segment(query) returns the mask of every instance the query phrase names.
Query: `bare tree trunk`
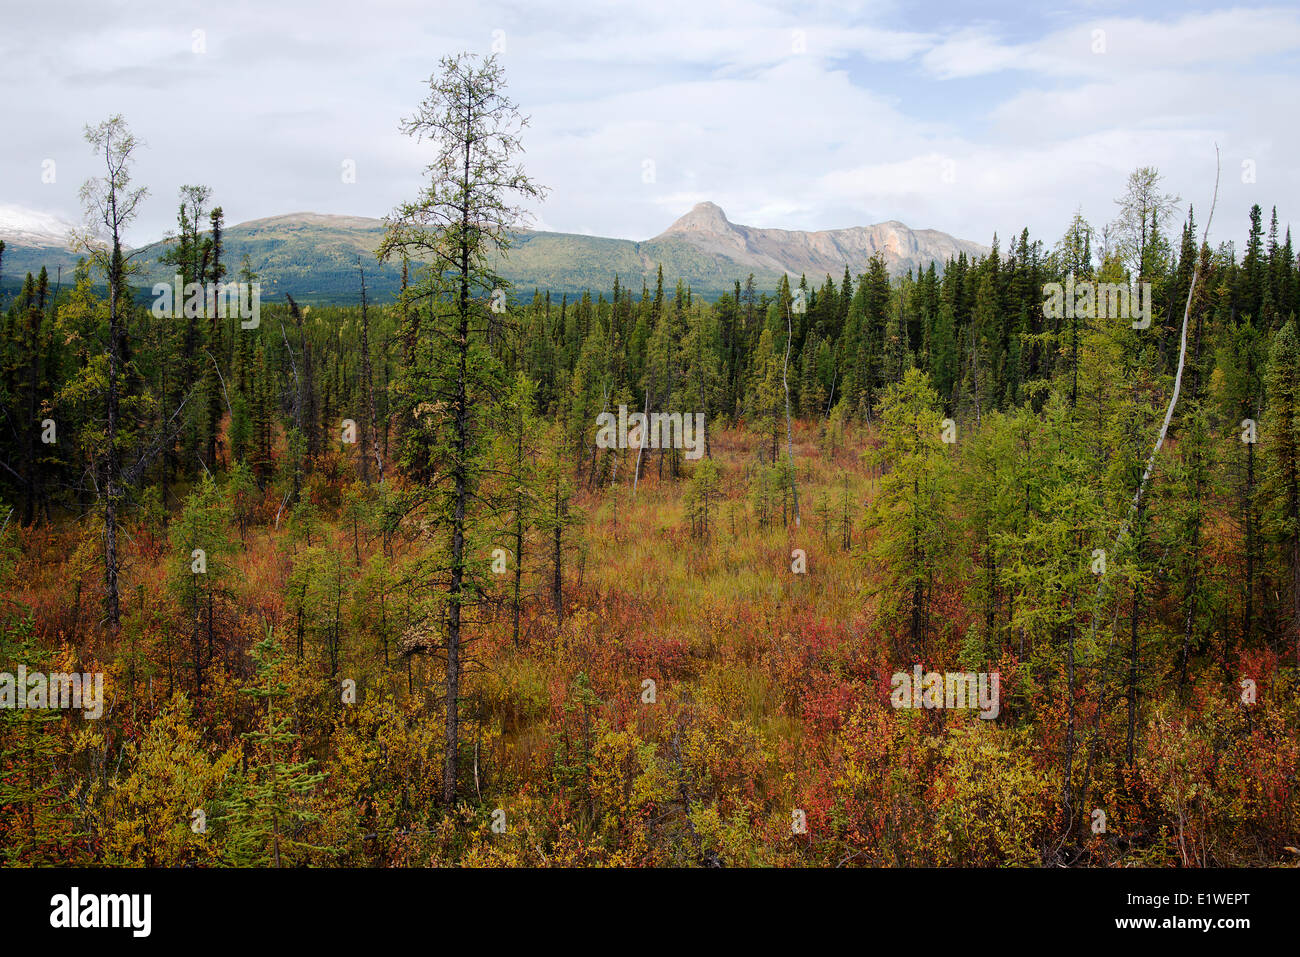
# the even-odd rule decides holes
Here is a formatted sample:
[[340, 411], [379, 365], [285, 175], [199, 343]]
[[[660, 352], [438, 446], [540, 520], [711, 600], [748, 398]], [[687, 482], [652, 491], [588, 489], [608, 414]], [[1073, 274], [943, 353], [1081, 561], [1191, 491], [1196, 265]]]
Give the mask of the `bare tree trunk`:
[[[512, 605], [513, 627], [512, 633], [513, 643], [517, 645], [519, 640], [521, 576], [522, 577], [524, 525], [523, 520], [524, 499], [520, 475], [515, 475], [516, 489], [514, 543], [514, 573]], [[520, 421], [517, 431], [516, 466], [518, 471], [522, 471], [523, 451], [523, 416], [521, 408]]]
[[557, 468], [555, 481], [553, 523], [553, 566], [552, 599], [558, 626], [562, 624], [563, 615], [562, 606], [562, 532], [560, 482], [560, 474]]
[[[459, 361], [454, 416], [456, 458], [453, 468], [455, 502], [452, 525], [451, 568], [449, 589], [446, 683], [446, 716], [443, 800], [450, 807], [456, 800], [459, 735], [459, 717], [458, 704], [460, 669], [461, 609], [465, 525], [468, 490], [465, 456], [468, 449], [467, 364], [469, 340], [469, 198], [466, 190], [462, 214], [460, 245], [458, 356]], [[465, 185], [470, 182], [471, 141], [466, 140], [463, 148]], [[471, 129], [467, 105], [466, 129]]]
[[[1153, 470], [1156, 459], [1166, 437], [1175, 407], [1179, 397], [1186, 356], [1189, 318], [1191, 306], [1200, 271], [1200, 255], [1198, 249], [1195, 267], [1189, 289], [1181, 333], [1179, 362], [1176, 374], [1174, 388], [1162, 425], [1148, 463], [1130, 506], [1129, 514], [1116, 540], [1117, 546], [1126, 537], [1131, 519], [1136, 511]], [[1204, 228], [1202, 245], [1204, 245], [1217, 203], [1219, 180], [1217, 161], [1218, 150], [1216, 145], [1216, 183], [1211, 208]]]
[[[1138, 629], [1140, 614], [1140, 590], [1136, 585], [1133, 589], [1130, 628], [1129, 665], [1127, 683], [1127, 696], [1126, 765], [1131, 766], [1134, 760], [1138, 697], [1139, 651]], [[1138, 527], [1135, 559], [1140, 560], [1142, 548], [1142, 531], [1141, 526], [1143, 510], [1140, 506], [1137, 519]]]
[[783, 381], [785, 396], [785, 406], [787, 433], [787, 454], [790, 465], [790, 484], [795, 522], [797, 528], [800, 524], [800, 518], [795, 469], [792, 450], [792, 431], [789, 388], [787, 374], [790, 350], [792, 342], [792, 323], [789, 306], [787, 304], [787, 338], [783, 368]]
[[1255, 524], [1254, 491], [1255, 479], [1254, 456], [1255, 443], [1247, 443], [1247, 481], [1245, 493], [1245, 543], [1246, 573], [1242, 641], [1248, 644], [1252, 636], [1254, 620], [1255, 552]]
[[[1169, 428], [1180, 393], [1187, 348], [1190, 311], [1200, 273], [1201, 256], [1198, 249], [1197, 258], [1189, 288], [1181, 330], [1179, 361], [1175, 378], [1174, 387], [1161, 428], [1141, 479], [1130, 504], [1129, 512], [1116, 537], [1111, 552], [1118, 553], [1119, 548], [1128, 536], [1131, 523], [1141, 501]], [[1216, 182], [1212, 204], [1203, 232], [1202, 246], [1204, 246], [1217, 204], [1219, 181], [1218, 149], [1216, 145]], [[1105, 576], [1103, 576], [1097, 587], [1096, 596], [1099, 600], [1105, 589]], [[1094, 600], [1094, 609], [1091, 625], [1091, 633], [1095, 638], [1097, 621]]]
[[[367, 406], [366, 433], [370, 440], [371, 453], [375, 459], [379, 482], [383, 482], [384, 462], [380, 449], [379, 436], [369, 343], [368, 314], [364, 271], [360, 266], [360, 257], [358, 257], [361, 285], [361, 345], [363, 386], [365, 390]], [[363, 479], [367, 477], [368, 470], [364, 467], [365, 459], [364, 454], [361, 458]]]
[[116, 632], [120, 623], [118, 533], [117, 505], [119, 494], [118, 482], [119, 470], [117, 435], [119, 411], [119, 376], [121, 328], [119, 297], [122, 256], [119, 237], [114, 232], [109, 284], [110, 321], [108, 350], [107, 423], [106, 429], [104, 539], [105, 553], [105, 604], [107, 620], [111, 630]]
[[649, 387], [647, 387], [645, 395], [645, 404], [643, 416], [645, 420], [639, 436], [633, 488], [633, 497], [635, 498], [639, 481], [639, 476], [641, 471], [642, 453], [645, 446], [648, 428]]

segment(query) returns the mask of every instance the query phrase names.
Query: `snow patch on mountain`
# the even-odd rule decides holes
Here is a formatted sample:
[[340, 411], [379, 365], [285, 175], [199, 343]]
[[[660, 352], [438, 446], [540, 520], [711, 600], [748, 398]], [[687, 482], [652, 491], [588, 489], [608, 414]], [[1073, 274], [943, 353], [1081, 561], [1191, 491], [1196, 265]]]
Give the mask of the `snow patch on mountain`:
[[57, 215], [8, 204], [0, 204], [0, 239], [15, 246], [66, 247], [70, 233], [77, 228], [75, 224]]

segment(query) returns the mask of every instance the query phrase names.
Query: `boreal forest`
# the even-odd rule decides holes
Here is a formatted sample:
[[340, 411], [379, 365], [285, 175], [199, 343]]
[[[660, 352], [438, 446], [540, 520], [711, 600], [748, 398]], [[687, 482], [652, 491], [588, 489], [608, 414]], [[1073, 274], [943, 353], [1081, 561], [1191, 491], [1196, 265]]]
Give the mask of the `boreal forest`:
[[[300, 303], [289, 289], [251, 314], [184, 291], [258, 282], [257, 264], [225, 251], [223, 197], [202, 184], [181, 189], [165, 265], [181, 277], [178, 297], [137, 282], [142, 265], [122, 239], [148, 186], [135, 176], [145, 150], [121, 115], [87, 126], [85, 147], [100, 169], [82, 190], [88, 223], [75, 270], [29, 272], [0, 299], [0, 672], [102, 674], [102, 714], [8, 705], [0, 710], [0, 857], [7, 865], [262, 866], [1226, 866], [1296, 864], [1300, 814], [1300, 267], [1285, 208], [1218, 204], [1213, 180], [1178, 198], [1153, 166], [1113, 182], [1113, 218], [1062, 222], [1058, 235], [990, 231], [990, 249], [893, 275], [879, 254], [859, 273], [789, 276], [770, 286], [737, 274], [729, 291], [703, 295], [664, 269], [576, 294], [510, 287], [497, 273], [525, 207], [547, 194], [526, 170], [526, 130], [497, 58], [452, 57], [434, 71], [426, 98], [402, 124], [429, 158], [424, 189], [389, 213], [377, 255], [355, 262], [355, 304]], [[945, 707], [908, 683], [931, 673], [995, 677], [991, 707]], [[379, 265], [402, 270], [399, 294], [375, 297], [365, 278]], [[1207, 242], [1208, 219], [1245, 242]]]

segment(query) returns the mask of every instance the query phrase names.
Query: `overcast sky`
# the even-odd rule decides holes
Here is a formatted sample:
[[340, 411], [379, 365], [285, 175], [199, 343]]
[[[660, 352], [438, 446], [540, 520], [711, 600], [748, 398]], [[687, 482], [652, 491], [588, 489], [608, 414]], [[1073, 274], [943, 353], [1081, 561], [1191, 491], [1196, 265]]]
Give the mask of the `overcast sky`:
[[[231, 223], [296, 211], [379, 216], [416, 192], [428, 150], [399, 135], [398, 120], [416, 106], [441, 54], [500, 50], [513, 98], [533, 120], [524, 135], [528, 171], [552, 191], [538, 211], [538, 228], [638, 239], [650, 238], [701, 199], [717, 202], [734, 223], [804, 229], [836, 228], [895, 219], [983, 242], [1028, 228], [1054, 242], [1077, 207], [1098, 226], [1110, 218], [1128, 171], [1141, 164], [1159, 167], [1169, 190], [1196, 204], [1201, 221], [1212, 191], [1216, 140], [1224, 162], [1217, 238], [1241, 240], [1252, 201], [1300, 227], [1300, 13], [1294, 5], [1232, 7], [1200, 2], [889, 3], [650, 0], [616, 5], [596, 2], [226, 2], [45, 2], [6, 11], [0, 34], [0, 203], [79, 219], [77, 188], [95, 170], [81, 128], [120, 111], [143, 141], [136, 176], [152, 193], [128, 242], [149, 242], [171, 227], [181, 184], [209, 184]], [[54, 160], [55, 183], [41, 182], [45, 160]], [[342, 182], [346, 160], [355, 161], [356, 183]]]

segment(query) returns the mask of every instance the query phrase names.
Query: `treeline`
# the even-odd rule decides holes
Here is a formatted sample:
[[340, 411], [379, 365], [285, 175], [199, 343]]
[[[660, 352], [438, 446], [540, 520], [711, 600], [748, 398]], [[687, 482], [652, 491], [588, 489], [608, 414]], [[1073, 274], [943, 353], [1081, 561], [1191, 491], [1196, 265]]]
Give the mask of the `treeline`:
[[[1117, 243], [1097, 249], [1096, 230], [1079, 216], [1051, 249], [1024, 231], [1004, 255], [995, 235], [991, 255], [973, 262], [964, 256], [891, 281], [879, 256], [860, 274], [756, 290], [752, 276], [710, 304], [682, 284], [634, 290], [620, 286], [571, 299], [540, 291], [494, 315], [490, 289], [475, 291], [492, 324], [489, 344], [506, 382], [518, 370], [535, 383], [535, 414], [564, 420], [579, 480], [594, 482], [610, 468], [592, 452], [596, 415], [612, 409], [704, 412], [711, 425], [743, 421], [771, 435], [774, 459], [787, 398], [796, 417], [871, 420], [883, 388], [914, 366], [927, 372], [947, 414], [963, 421], [1026, 404], [1039, 411], [1054, 384], [1064, 383], [1071, 406], [1077, 405], [1082, 317], [1044, 314], [1044, 285], [1052, 282], [1151, 283], [1153, 325], [1132, 338], [1132, 359], [1156, 377], [1174, 374], [1182, 316], [1197, 252], [1195, 217], [1190, 212], [1175, 245], [1156, 224], [1149, 225], [1132, 263]], [[356, 421], [360, 448], [377, 436], [386, 460], [390, 441], [402, 442], [417, 396], [397, 405], [431, 301], [349, 307], [266, 305], [257, 328], [242, 328], [238, 314], [157, 318], [124, 290], [126, 415], [118, 442], [137, 465], [132, 486], [138, 493], [155, 486], [168, 508], [176, 505], [173, 486], [243, 461], [263, 484], [283, 470], [299, 482], [324, 450], [341, 442], [343, 419]], [[6, 307], [0, 387], [7, 420], [0, 448], [0, 488], [26, 524], [56, 506], [86, 509], [95, 497], [93, 457], [102, 446], [102, 414], [94, 400], [106, 307], [87, 259], [59, 289], [42, 269]], [[1255, 205], [1243, 257], [1230, 244], [1199, 250], [1203, 273], [1192, 308], [1184, 397], [1199, 401], [1221, 359], [1246, 377], [1235, 399], [1243, 417], [1260, 414], [1267, 346], [1286, 320], [1300, 311], [1300, 282], [1289, 227], [1281, 239], [1275, 210], [1266, 233]], [[210, 208], [206, 187], [183, 188], [174, 248], [167, 258], [187, 284], [234, 279], [222, 253], [221, 208]], [[54, 421], [56, 441], [41, 441], [43, 420]], [[245, 260], [238, 281], [257, 280]], [[675, 475], [681, 457], [663, 450]], [[358, 262], [354, 280], [360, 289], [366, 265]]]

